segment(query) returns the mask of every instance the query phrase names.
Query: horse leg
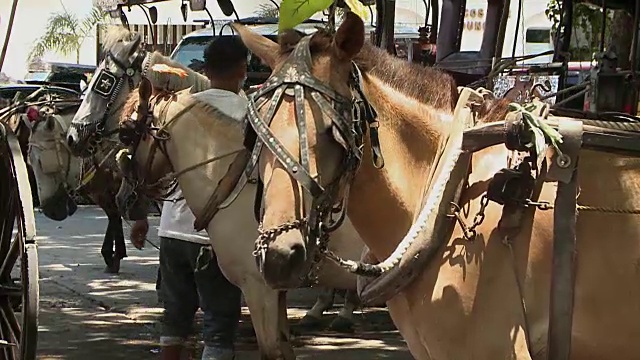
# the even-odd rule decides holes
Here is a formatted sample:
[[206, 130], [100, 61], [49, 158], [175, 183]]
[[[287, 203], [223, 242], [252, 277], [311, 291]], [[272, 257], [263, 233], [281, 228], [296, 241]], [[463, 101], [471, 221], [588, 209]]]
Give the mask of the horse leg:
[[122, 217], [118, 214], [113, 214], [110, 219], [109, 222], [111, 225], [112, 236], [114, 240], [115, 252], [113, 256], [113, 270], [117, 273], [119, 272], [121, 260], [126, 257], [127, 257], [125, 241], [123, 229]]
[[310, 330], [319, 329], [322, 324], [322, 314], [333, 307], [335, 294], [335, 289], [329, 288], [323, 288], [319, 294], [316, 302], [313, 306], [307, 313], [296, 325], [297, 328], [301, 328], [305, 330]]
[[105, 273], [113, 273], [114, 266], [113, 261], [113, 247], [114, 241], [111, 218], [108, 215], [108, 221], [107, 228], [105, 233], [101, 250], [101, 254], [103, 258], [106, 265]]
[[354, 310], [360, 305], [360, 300], [357, 294], [357, 290], [350, 290], [345, 290], [344, 300], [344, 304], [337, 316], [331, 323], [329, 326], [329, 329], [337, 332], [345, 333], [349, 333], [353, 332], [353, 328], [354, 324], [353, 315]]
[[245, 300], [249, 308], [252, 324], [254, 328], [260, 351], [262, 360], [284, 360], [295, 359], [295, 355], [290, 340], [290, 336], [286, 308], [286, 292], [277, 291], [267, 287], [262, 279], [247, 279], [249, 280], [241, 285]]

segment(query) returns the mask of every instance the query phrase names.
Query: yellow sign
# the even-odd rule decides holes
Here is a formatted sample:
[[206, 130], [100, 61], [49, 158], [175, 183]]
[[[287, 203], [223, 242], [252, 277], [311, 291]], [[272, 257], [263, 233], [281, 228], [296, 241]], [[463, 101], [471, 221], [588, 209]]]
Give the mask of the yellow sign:
[[484, 19], [485, 13], [485, 8], [474, 8], [468, 9], [468, 7], [465, 11], [465, 17], [464, 15], [465, 20], [464, 24], [465, 30], [472, 31], [483, 31], [485, 28], [485, 23]]

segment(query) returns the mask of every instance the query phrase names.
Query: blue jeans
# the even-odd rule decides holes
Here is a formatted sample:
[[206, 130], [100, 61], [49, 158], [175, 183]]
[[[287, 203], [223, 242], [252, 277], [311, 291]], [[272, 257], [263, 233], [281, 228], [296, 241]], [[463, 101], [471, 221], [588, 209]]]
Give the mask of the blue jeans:
[[241, 312], [241, 292], [239, 288], [229, 282], [222, 273], [218, 265], [216, 256], [210, 246], [176, 239], [161, 237], [160, 256], [161, 290], [164, 303], [164, 312], [161, 335], [163, 338], [186, 339], [194, 332], [193, 324], [196, 311], [201, 308], [204, 314], [203, 325], [203, 337], [206, 346], [218, 348], [233, 349]]

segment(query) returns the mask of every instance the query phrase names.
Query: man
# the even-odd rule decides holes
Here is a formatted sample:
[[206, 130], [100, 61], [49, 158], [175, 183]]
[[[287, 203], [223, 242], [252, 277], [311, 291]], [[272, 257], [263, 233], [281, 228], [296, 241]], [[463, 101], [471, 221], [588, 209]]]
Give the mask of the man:
[[[180, 359], [188, 337], [193, 334], [193, 322], [195, 313], [199, 307], [204, 311], [203, 334], [205, 348], [202, 356], [202, 360], [230, 360], [235, 358], [234, 342], [240, 316], [241, 298], [241, 291], [226, 279], [220, 270], [208, 236], [202, 232], [196, 233], [193, 229], [194, 217], [184, 200], [176, 200], [182, 196], [179, 189], [171, 196], [172, 201], [165, 202], [162, 209], [158, 234], [161, 240], [160, 253], [161, 290], [164, 309], [163, 325], [160, 343], [162, 360], [176, 360]], [[211, 89], [194, 96], [215, 106], [228, 115], [241, 120], [246, 112], [247, 100], [239, 95], [246, 78], [248, 50], [238, 37], [225, 36], [212, 41], [204, 51], [204, 72], [211, 82]], [[135, 222], [131, 230], [131, 238], [137, 248], [143, 243], [148, 229], [147, 219]]]

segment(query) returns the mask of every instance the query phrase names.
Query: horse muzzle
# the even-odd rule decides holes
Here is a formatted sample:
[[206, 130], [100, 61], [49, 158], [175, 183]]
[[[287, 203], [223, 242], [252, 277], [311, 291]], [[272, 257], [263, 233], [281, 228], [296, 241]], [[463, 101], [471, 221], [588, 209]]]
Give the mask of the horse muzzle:
[[41, 209], [44, 215], [49, 218], [56, 221], [61, 221], [74, 214], [77, 210], [77, 205], [73, 199], [68, 193], [64, 187], [59, 187], [57, 191], [52, 196], [47, 199], [41, 199]]

